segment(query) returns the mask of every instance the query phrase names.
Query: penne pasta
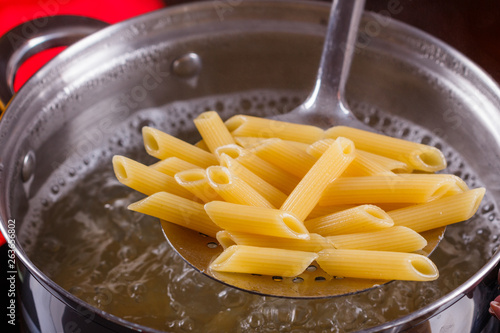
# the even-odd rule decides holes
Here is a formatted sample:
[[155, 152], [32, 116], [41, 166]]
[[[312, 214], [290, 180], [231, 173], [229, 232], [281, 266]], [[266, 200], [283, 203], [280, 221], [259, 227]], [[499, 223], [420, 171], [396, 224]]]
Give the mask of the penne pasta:
[[154, 170], [143, 164], [123, 156], [115, 155], [112, 160], [115, 175], [121, 183], [137, 191], [146, 195], [151, 195], [157, 192], [166, 191], [191, 200], [194, 196], [177, 183], [174, 178], [161, 172]]
[[[248, 137], [243, 137], [235, 136], [233, 137], [236, 143], [246, 149], [251, 149], [255, 147], [256, 147], [264, 142], [270, 138]], [[297, 148], [307, 152], [307, 148], [309, 147], [309, 144], [301, 142], [286, 140], [282, 140], [288, 144], [295, 146]]]
[[235, 245], [228, 248], [210, 264], [210, 269], [221, 272], [243, 273], [269, 275], [273, 276], [292, 277], [300, 274], [318, 257], [317, 253], [300, 251], [258, 247], [239, 245]]
[[233, 138], [236, 144], [246, 149], [250, 149], [261, 144], [264, 141], [268, 139], [269, 138], [251, 137], [233, 136]]
[[206, 171], [208, 181], [210, 185], [225, 201], [245, 205], [266, 207], [271, 208], [275, 208], [272, 204], [249, 185], [239, 178], [234, 175], [228, 168], [220, 166], [210, 166]]
[[410, 173], [414, 170], [405, 162], [372, 153], [359, 149], [357, 149], [357, 153], [358, 153], [366, 158], [368, 158], [374, 162], [380, 165], [387, 170], [391, 171], [395, 173]]
[[382, 203], [421, 203], [431, 201], [447, 195], [454, 194], [458, 191], [462, 191], [467, 188], [464, 182], [459, 178], [453, 175], [443, 174], [399, 174], [392, 176], [344, 177], [338, 179], [326, 188], [318, 205], [364, 204], [365, 203], [375, 204]]
[[353, 249], [379, 251], [406, 252], [411, 252], [420, 250], [427, 245], [427, 240], [418, 233], [409, 228], [398, 226], [394, 226], [377, 231], [367, 232], [361, 229], [359, 233], [356, 233], [325, 237], [336, 249]]
[[238, 177], [248, 184], [253, 188], [267, 200], [275, 207], [280, 207], [287, 198], [286, 194], [285, 194], [275, 187], [264, 180], [242, 165], [234, 159], [223, 153], [219, 158], [221, 165], [229, 169], [231, 173]]
[[470, 219], [476, 212], [485, 193], [485, 188], [476, 188], [478, 189], [469, 190], [465, 192], [439, 199], [430, 202], [389, 211], [388, 214], [393, 220], [395, 225], [409, 227], [417, 232], [421, 232], [455, 223]]
[[202, 113], [194, 119], [194, 123], [210, 152], [214, 153], [216, 148], [226, 145], [231, 144], [235, 144], [235, 141], [220, 117], [217, 112], [213, 111], [208, 111]]
[[336, 126], [329, 129], [325, 132], [325, 137], [328, 138], [346, 137], [352, 140], [358, 149], [374, 153], [394, 159], [402, 161], [409, 164], [413, 169], [432, 172], [441, 170], [445, 168], [447, 164], [444, 156], [440, 150], [434, 147], [409, 141], [391, 137], [384, 135], [345, 126]]
[[205, 210], [214, 223], [223, 229], [229, 231], [240, 232], [279, 237], [299, 239], [309, 239], [309, 233], [301, 221], [291, 214], [280, 210], [261, 207], [243, 205], [220, 201], [212, 201], [204, 205]]
[[192, 169], [183, 171], [177, 173], [174, 177], [178, 184], [184, 188], [202, 201], [206, 203], [215, 200], [223, 200], [214, 189], [210, 185], [208, 181], [205, 169], [196, 168]]
[[317, 204], [321, 197], [323, 192], [327, 185], [342, 174], [354, 158], [354, 153], [355, 149], [351, 140], [340, 138], [333, 143], [317, 161], [302, 179], [297, 186], [282, 205], [280, 209], [293, 213], [302, 221], [308, 216]]
[[226, 145], [228, 146], [219, 147], [216, 151], [216, 155], [220, 157], [221, 154], [226, 154], [263, 179], [286, 194], [289, 194], [295, 187], [299, 183], [300, 179], [264, 160], [252, 153], [236, 145]]
[[[216, 111], [206, 111], [193, 120], [203, 140], [193, 145], [151, 127], [144, 127], [142, 131], [146, 152], [161, 160], [148, 166], [119, 155], [113, 157], [113, 170], [121, 183], [148, 196], [144, 199], [131, 204], [128, 209], [162, 219], [165, 233], [171, 236], [168, 227], [183, 232], [164, 220], [216, 238], [224, 250], [207, 268], [216, 276], [229, 276], [221, 272], [293, 277], [302, 273], [315, 260], [324, 271], [333, 276], [385, 280], [431, 281], [438, 278], [437, 267], [427, 258], [419, 254], [432, 247], [434, 239], [422, 232], [469, 219], [475, 214], [485, 193], [485, 188], [470, 190], [464, 181], [455, 175], [429, 173], [446, 168], [446, 161], [442, 153], [434, 147], [343, 126], [337, 126], [324, 131], [320, 128], [244, 115], [233, 116], [224, 123]], [[199, 260], [207, 244], [199, 244], [199, 249], [189, 249]], [[187, 231], [174, 239], [190, 240], [191, 233]], [[207, 252], [209, 261], [213, 254]], [[180, 247], [187, 249], [186, 243]]]
[[149, 166], [150, 168], [161, 172], [173, 177], [178, 172], [191, 169], [199, 168], [199, 167], [191, 163], [182, 160], [176, 157], [169, 157], [159, 161]]
[[294, 250], [310, 252], [318, 252], [326, 248], [333, 248], [333, 244], [324, 237], [317, 234], [309, 234], [309, 239], [295, 239], [260, 235], [248, 233], [236, 232], [231, 232], [224, 230], [217, 233], [216, 238], [224, 249], [233, 245], [243, 245]]
[[202, 233], [215, 238], [218, 231], [221, 231], [221, 228], [214, 224], [205, 211], [203, 205], [199, 203], [165, 192], [158, 192], [148, 197], [129, 205], [128, 209], [158, 218]]
[[306, 220], [307, 220], [328, 215], [335, 213], [358, 206], [359, 205], [353, 204], [346, 204], [348, 205], [327, 206], [322, 206], [316, 205], [309, 215], [307, 216]]
[[174, 156], [203, 168], [213, 165], [217, 165], [219, 160], [212, 154], [186, 142], [156, 129], [149, 127], [143, 127], [142, 131], [144, 143], [147, 152], [151, 155], [159, 159], [165, 159]]
[[319, 252], [316, 261], [322, 269], [332, 276], [358, 278], [378, 279], [385, 280], [431, 281], [437, 279], [439, 275], [437, 268], [431, 260], [422, 255], [411, 253], [407, 253], [383, 251], [351, 250], [352, 249], [326, 249]]
[[266, 161], [289, 173], [301, 178], [307, 173], [317, 160], [317, 159], [302, 149], [281, 139], [273, 138], [265, 141], [251, 150], [256, 155]]
[[225, 122], [226, 126], [233, 136], [241, 136], [265, 138], [281, 138], [279, 139], [308, 143], [312, 143], [322, 138], [325, 132], [320, 128], [314, 126], [290, 123], [281, 121], [244, 115], [237, 115], [232, 117]]
[[323, 236], [327, 236], [347, 234], [363, 232], [371, 232], [392, 227], [394, 223], [388, 214], [377, 206], [371, 205], [361, 205], [352, 208], [312, 219], [306, 220], [304, 223], [307, 229], [311, 232], [317, 233]]
[[356, 152], [356, 156], [352, 163], [343, 175], [344, 176], [363, 176], [386, 175], [390, 176], [395, 174], [392, 171], [387, 169], [373, 160], [367, 157], [363, 154], [360, 154], [360, 152]]

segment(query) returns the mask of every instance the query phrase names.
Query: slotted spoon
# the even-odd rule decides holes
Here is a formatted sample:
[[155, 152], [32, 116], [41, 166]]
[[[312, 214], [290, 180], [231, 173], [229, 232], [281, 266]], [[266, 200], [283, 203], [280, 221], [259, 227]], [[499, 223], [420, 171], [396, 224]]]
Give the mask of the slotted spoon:
[[[344, 125], [372, 131], [374, 130], [355, 118], [344, 99], [344, 90], [350, 67], [360, 19], [363, 11], [365, 0], [334, 0], [330, 12], [326, 35], [314, 88], [306, 100], [294, 110], [275, 119], [327, 128], [333, 125]], [[215, 239], [165, 221], [161, 221], [164, 234], [171, 245], [190, 265], [208, 276], [225, 284], [241, 289], [264, 295], [298, 298], [317, 298], [337, 296], [359, 292], [387, 282], [379, 280], [331, 277], [316, 265], [312, 265], [298, 277], [290, 278], [215, 272], [208, 269], [211, 262], [223, 251]], [[446, 228], [440, 228], [422, 233], [428, 244], [420, 253], [428, 256], [437, 246]]]

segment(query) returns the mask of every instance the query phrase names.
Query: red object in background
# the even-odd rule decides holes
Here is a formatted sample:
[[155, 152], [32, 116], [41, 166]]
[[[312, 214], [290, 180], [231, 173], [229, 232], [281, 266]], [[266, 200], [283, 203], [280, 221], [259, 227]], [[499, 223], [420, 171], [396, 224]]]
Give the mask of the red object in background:
[[[51, 0], [0, 0], [0, 35], [3, 35], [16, 26], [22, 23], [45, 16], [66, 15], [79, 15], [98, 19], [111, 24], [151, 11], [164, 7], [164, 3], [160, 0]], [[14, 87], [16, 91], [42, 66], [60, 52], [64, 48], [55, 48], [43, 52], [30, 58], [22, 65], [17, 74]], [[0, 244], [1, 246], [5, 241], [0, 233]]]

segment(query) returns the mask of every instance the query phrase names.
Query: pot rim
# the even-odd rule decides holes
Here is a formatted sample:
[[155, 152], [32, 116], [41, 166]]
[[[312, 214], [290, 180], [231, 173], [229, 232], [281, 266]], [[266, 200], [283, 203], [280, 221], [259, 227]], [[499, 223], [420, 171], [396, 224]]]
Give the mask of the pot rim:
[[[49, 72], [57, 66], [59, 62], [71, 59], [84, 50], [99, 42], [106, 37], [134, 24], [138, 24], [170, 15], [177, 15], [190, 11], [206, 11], [214, 6], [213, 2], [207, 1], [173, 6], [148, 13], [114, 24], [79, 41], [62, 52], [32, 76], [14, 97], [6, 111], [4, 118], [11, 117], [9, 109], [14, 108], [33, 87]], [[424, 307], [405, 316], [365, 330], [367, 332], [372, 332], [384, 330], [403, 325], [416, 325], [427, 320], [449, 307], [477, 286], [487, 273], [491, 272], [500, 262], [500, 249], [496, 252], [482, 268], [462, 284], [444, 296]], [[102, 318], [119, 325], [125, 326], [138, 331], [157, 332], [164, 332], [131, 322], [97, 308], [76, 297], [61, 287], [49, 278], [33, 264], [21, 247], [16, 245], [16, 256], [28, 269], [34, 278], [50, 291], [54, 291], [57, 294], [51, 293], [56, 297], [60, 295], [65, 303], [70, 302], [73, 308], [77, 305], [89, 309]], [[416, 38], [425, 40], [444, 50], [455, 59], [457, 59], [485, 84], [496, 97], [500, 99], [500, 88], [490, 75], [456, 49], [423, 31], [390, 17], [383, 17], [387, 23], [384, 28], [393, 31], [399, 31]], [[247, 0], [240, 4], [246, 6], [256, 6], [270, 4], [291, 5], [302, 6], [306, 8], [324, 8], [326, 14], [330, 6], [328, 3], [302, 0]], [[6, 223], [9, 219], [9, 210], [4, 202], [0, 202], [0, 230], [7, 240], [9, 235], [6, 229]], [[380, 14], [365, 11], [363, 16], [365, 19], [370, 16], [383, 18]], [[3, 123], [6, 119], [1, 119]], [[0, 132], [2, 127], [0, 122]]]

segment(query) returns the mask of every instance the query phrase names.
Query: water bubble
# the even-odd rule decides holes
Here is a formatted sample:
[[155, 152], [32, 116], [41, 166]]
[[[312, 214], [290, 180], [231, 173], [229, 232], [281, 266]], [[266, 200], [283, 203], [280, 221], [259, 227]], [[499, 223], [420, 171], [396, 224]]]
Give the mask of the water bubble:
[[75, 168], [70, 168], [68, 172], [68, 174], [70, 177], [74, 177], [76, 174], [77, 173]]
[[53, 185], [51, 188], [51, 192], [54, 194], [58, 194], [60, 189], [58, 185]]
[[480, 209], [482, 210], [480, 210], [482, 214], [486, 214], [492, 211], [495, 207], [493, 204], [489, 203], [487, 204], [486, 204]]

